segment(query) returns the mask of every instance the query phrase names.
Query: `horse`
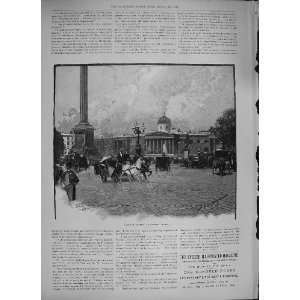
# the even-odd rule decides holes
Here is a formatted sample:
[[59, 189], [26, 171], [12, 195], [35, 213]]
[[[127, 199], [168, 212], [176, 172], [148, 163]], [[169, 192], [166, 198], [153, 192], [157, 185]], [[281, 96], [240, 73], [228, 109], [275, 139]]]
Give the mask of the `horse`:
[[98, 174], [100, 175], [102, 182], [107, 182], [107, 178], [109, 177], [109, 172], [108, 165], [104, 163], [100, 163], [97, 167], [99, 168], [98, 170]]
[[230, 160], [226, 160], [225, 163], [224, 174], [227, 170], [227, 172], [229, 175], [232, 174], [232, 164]]
[[111, 178], [114, 182], [118, 182], [120, 181], [120, 177], [122, 174], [122, 165], [117, 161], [111, 158], [108, 159], [104, 161], [94, 163], [94, 171], [95, 175], [99, 175], [100, 176], [103, 183], [107, 182], [108, 177], [112, 177]]
[[222, 159], [214, 159], [212, 165], [212, 170], [213, 174], [217, 174], [217, 168], [219, 172], [219, 175], [223, 176], [224, 175], [225, 175], [226, 164], [225, 160], [221, 158]]

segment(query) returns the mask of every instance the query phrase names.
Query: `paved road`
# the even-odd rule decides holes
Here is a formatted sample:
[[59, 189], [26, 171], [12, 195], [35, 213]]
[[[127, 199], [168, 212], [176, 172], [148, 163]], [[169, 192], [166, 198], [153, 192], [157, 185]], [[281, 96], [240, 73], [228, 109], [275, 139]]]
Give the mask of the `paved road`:
[[79, 174], [80, 181], [77, 187], [77, 202], [82, 206], [89, 208], [93, 208], [100, 207], [113, 215], [131, 215], [139, 213], [160, 216], [166, 215], [175, 216], [190, 216], [214, 214], [214, 215], [234, 213], [235, 207], [236, 173], [224, 176], [212, 175], [211, 169], [188, 169], [174, 165], [171, 174], [164, 172], [153, 173], [148, 182], [141, 183], [124, 181], [120, 184], [116, 184], [110, 181], [106, 183], [102, 183], [99, 177], [83, 172]]

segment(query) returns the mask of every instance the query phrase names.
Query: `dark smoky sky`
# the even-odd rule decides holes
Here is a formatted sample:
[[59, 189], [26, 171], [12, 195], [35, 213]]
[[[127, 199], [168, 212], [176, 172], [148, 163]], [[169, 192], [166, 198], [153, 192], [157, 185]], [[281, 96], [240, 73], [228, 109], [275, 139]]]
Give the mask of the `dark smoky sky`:
[[[97, 134], [127, 134], [131, 132], [131, 127], [136, 120], [144, 122], [148, 131], [155, 130], [157, 120], [164, 112], [172, 121], [172, 126], [186, 130], [204, 130], [212, 126], [225, 109], [234, 108], [234, 95], [233, 68], [229, 66], [170, 66], [148, 65], [115, 65], [111, 66], [88, 66], [88, 74], [89, 120], [96, 128]], [[57, 126], [66, 120], [70, 122], [74, 119], [74, 108], [79, 112], [79, 66], [73, 67], [57, 67], [56, 78], [56, 99], [55, 120]], [[73, 112], [68, 114], [72, 108]]]

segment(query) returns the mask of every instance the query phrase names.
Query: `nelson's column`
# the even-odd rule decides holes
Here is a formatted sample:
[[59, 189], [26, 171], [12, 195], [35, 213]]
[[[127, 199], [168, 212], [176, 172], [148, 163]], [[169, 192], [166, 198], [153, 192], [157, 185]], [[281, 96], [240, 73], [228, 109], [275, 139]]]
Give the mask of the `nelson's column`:
[[97, 150], [94, 143], [94, 127], [88, 123], [88, 65], [81, 65], [80, 68], [80, 121], [72, 130], [75, 136], [75, 141], [72, 151], [88, 156], [97, 155]]

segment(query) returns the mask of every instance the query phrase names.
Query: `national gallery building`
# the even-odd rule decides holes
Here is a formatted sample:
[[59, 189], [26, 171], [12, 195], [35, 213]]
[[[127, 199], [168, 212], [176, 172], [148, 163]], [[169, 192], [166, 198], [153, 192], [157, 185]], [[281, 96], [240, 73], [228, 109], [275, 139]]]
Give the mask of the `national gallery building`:
[[[145, 156], [154, 157], [164, 153], [169, 156], [179, 157], [183, 155], [184, 150], [189, 150], [190, 155], [196, 154], [199, 152], [214, 153], [216, 149], [216, 138], [208, 131], [201, 131], [197, 133], [183, 132], [171, 128], [171, 120], [166, 116], [164, 115], [157, 120], [157, 131], [152, 132], [148, 132], [140, 136], [140, 143], [142, 148], [142, 152]], [[133, 135], [128, 135], [126, 136], [107, 137], [101, 138], [95, 138], [95, 145], [98, 151], [102, 155], [115, 155], [121, 151], [127, 152], [134, 155], [137, 141], [137, 137]]]

